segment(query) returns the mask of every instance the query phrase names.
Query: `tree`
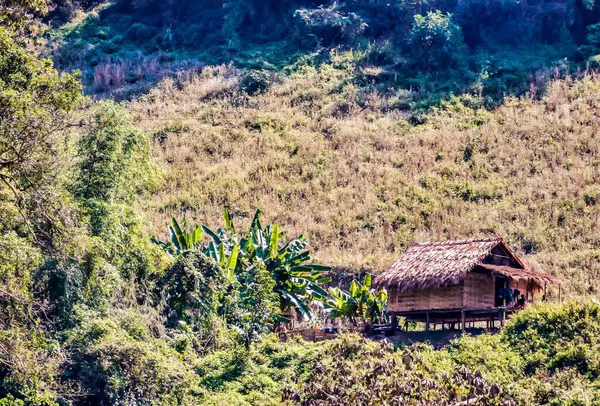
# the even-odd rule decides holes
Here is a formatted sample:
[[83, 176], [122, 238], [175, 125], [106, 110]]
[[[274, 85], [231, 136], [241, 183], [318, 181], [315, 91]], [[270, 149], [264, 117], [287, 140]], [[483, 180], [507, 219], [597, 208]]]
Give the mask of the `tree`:
[[247, 348], [264, 333], [272, 331], [280, 313], [278, 295], [274, 292], [275, 282], [265, 267], [259, 264], [245, 269], [234, 279], [228, 279], [224, 268], [197, 249], [181, 251], [175, 262], [158, 282], [157, 287], [161, 300], [165, 305], [165, 311], [170, 328], [180, 326], [182, 322], [191, 327], [198, 337], [202, 345], [198, 346], [200, 351], [205, 347], [215, 348], [219, 346], [219, 325], [223, 324], [233, 331], [238, 339]]
[[92, 234], [97, 235], [101, 232], [108, 205], [118, 203], [130, 203], [133, 197], [150, 187], [153, 181], [153, 166], [151, 161], [149, 144], [146, 135], [136, 130], [131, 118], [123, 108], [111, 101], [104, 101], [96, 105], [89, 131], [78, 140], [78, 172], [73, 191], [74, 195], [83, 205], [90, 215], [92, 226]]
[[34, 18], [45, 15], [48, 10], [48, 5], [46, 0], [10, 0], [0, 2], [0, 25], [5, 27], [12, 31], [13, 33], [27, 31], [32, 32], [38, 25]]
[[104, 272], [105, 266], [97, 266], [103, 263], [116, 268], [118, 273], [125, 277], [136, 276], [139, 281], [155, 270], [154, 250], [158, 251], [145, 234], [143, 224], [137, 213], [131, 206], [134, 198], [146, 194], [153, 184], [155, 172], [150, 153], [150, 148], [147, 135], [137, 130], [127, 112], [119, 105], [111, 101], [104, 101], [96, 104], [93, 109], [91, 122], [86, 132], [80, 136], [77, 145], [77, 153], [78, 159], [71, 189], [83, 216], [89, 220], [89, 232], [93, 238], [93, 243], [87, 246], [86, 274], [93, 275], [97, 272]]
[[440, 68], [446, 68], [449, 66], [455, 66], [464, 56], [465, 47], [462, 38], [461, 28], [453, 22], [451, 13], [445, 14], [438, 10], [434, 12], [428, 12], [425, 16], [421, 15], [415, 15], [413, 27], [409, 37], [409, 48], [416, 66], [429, 70], [436, 70]]
[[353, 12], [344, 12], [338, 4], [335, 2], [328, 7], [321, 6], [315, 9], [299, 9], [294, 14], [295, 17], [300, 19], [309, 31], [310, 35], [314, 37], [320, 45], [329, 46], [337, 42], [350, 42], [354, 40], [364, 32], [367, 26], [364, 20], [357, 14]]
[[23, 47], [18, 44], [7, 29], [0, 27], [0, 184], [7, 193], [1, 195], [2, 203], [12, 205], [19, 212], [22, 222], [27, 226], [30, 235], [50, 244], [57, 224], [61, 222], [59, 215], [62, 203], [56, 187], [59, 175], [64, 165], [65, 150], [69, 136], [68, 129], [73, 125], [71, 114], [82, 96], [77, 74], [59, 74], [53, 67], [50, 61], [37, 59]]

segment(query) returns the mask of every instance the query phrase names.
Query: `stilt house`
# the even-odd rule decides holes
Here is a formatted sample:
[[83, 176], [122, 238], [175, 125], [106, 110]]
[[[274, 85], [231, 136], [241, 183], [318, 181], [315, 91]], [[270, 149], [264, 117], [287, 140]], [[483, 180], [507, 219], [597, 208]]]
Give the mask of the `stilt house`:
[[400, 315], [410, 319], [427, 321], [427, 328], [431, 317], [442, 318], [462, 317], [463, 327], [465, 315], [472, 320], [488, 320], [498, 313], [498, 309], [510, 309], [511, 305], [503, 295], [507, 288], [518, 289], [525, 297], [528, 303], [541, 299], [549, 285], [556, 285], [560, 288], [560, 282], [557, 278], [530, 270], [501, 238], [489, 238], [463, 241], [420, 243], [411, 246], [397, 262], [387, 271], [375, 279], [375, 285], [388, 289], [388, 311], [393, 315]]

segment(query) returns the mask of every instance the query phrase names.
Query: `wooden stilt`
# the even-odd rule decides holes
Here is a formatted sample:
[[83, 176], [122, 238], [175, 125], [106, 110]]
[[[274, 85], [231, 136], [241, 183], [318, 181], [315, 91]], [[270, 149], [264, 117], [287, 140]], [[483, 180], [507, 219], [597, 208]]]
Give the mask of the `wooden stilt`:
[[559, 291], [558, 296], [559, 302], [562, 302], [561, 295], [561, 286], [559, 283]]
[[392, 314], [391, 319], [391, 330], [392, 334], [395, 334], [398, 328], [398, 319], [396, 314]]
[[463, 310], [461, 310], [461, 329], [462, 333], [465, 333], [465, 311]]
[[430, 329], [430, 314], [428, 311], [426, 314], [426, 323], [425, 330], [428, 332]]

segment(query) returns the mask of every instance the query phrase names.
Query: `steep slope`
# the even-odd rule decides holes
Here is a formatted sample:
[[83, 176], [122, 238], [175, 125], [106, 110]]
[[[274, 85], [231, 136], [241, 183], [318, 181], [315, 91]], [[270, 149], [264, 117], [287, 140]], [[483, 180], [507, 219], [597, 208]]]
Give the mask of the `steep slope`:
[[229, 206], [238, 216], [247, 218], [255, 207], [263, 210], [268, 218], [285, 225], [290, 232], [307, 234], [319, 261], [345, 269], [382, 271], [410, 241], [470, 237], [498, 234], [506, 238], [536, 268], [564, 277], [573, 293], [595, 293], [600, 271], [598, 264], [600, 236], [600, 148], [598, 143], [600, 78], [594, 75], [552, 82], [541, 101], [530, 97], [508, 100], [493, 113], [480, 108], [481, 100], [471, 97], [456, 98], [428, 115], [424, 125], [411, 126], [394, 107], [402, 98], [364, 92], [355, 83], [365, 72], [356, 70], [348, 55], [333, 55], [334, 63], [317, 69], [308, 67], [287, 77], [271, 77], [272, 87], [251, 97], [238, 89], [256, 82], [232, 68], [206, 68], [201, 75], [167, 81], [128, 106], [139, 127], [153, 134], [155, 156], [164, 172], [164, 183], [144, 205], [157, 233], [163, 233], [170, 217], [186, 215], [189, 219], [217, 223], [223, 206]]

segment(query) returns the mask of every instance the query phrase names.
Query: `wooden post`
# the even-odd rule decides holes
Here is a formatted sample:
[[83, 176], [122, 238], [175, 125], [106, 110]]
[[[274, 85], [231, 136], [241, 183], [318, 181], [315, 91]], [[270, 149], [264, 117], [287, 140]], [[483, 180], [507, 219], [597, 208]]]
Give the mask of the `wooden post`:
[[500, 326], [501, 328], [504, 327], [506, 318], [506, 309], [502, 309], [501, 311]]
[[558, 296], [559, 302], [562, 302], [561, 297], [561, 286], [559, 283], [559, 292]]
[[398, 319], [396, 314], [392, 314], [391, 319], [391, 333], [394, 335], [396, 333], [398, 326]]
[[425, 330], [428, 332], [430, 329], [430, 313], [428, 312], [426, 312], [426, 323]]
[[544, 299], [547, 300], [547, 285], [548, 284], [544, 283]]
[[465, 313], [464, 309], [462, 310], [461, 311], [461, 329], [462, 333], [465, 333]]

